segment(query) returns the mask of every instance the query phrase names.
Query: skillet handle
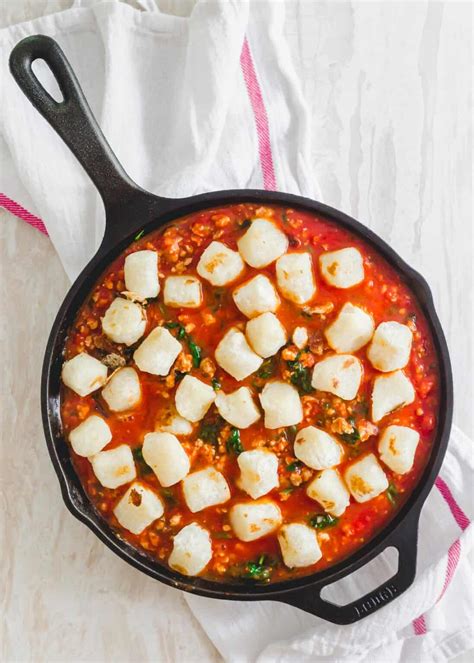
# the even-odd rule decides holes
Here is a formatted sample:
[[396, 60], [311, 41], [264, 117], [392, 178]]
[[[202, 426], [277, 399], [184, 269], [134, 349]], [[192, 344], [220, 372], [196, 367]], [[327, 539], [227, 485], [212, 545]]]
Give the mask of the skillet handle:
[[[26, 96], [64, 141], [82, 165], [98, 189], [106, 208], [125, 203], [132, 196], [140, 190], [125, 172], [105, 138], [90, 108], [69, 62], [56, 41], [46, 35], [35, 35], [24, 39], [15, 46], [11, 53], [9, 62], [11, 73]], [[32, 70], [32, 64], [37, 58], [45, 61], [54, 75], [63, 96], [63, 101], [58, 102], [46, 91]]]
[[410, 587], [415, 577], [416, 571], [417, 547], [419, 511], [405, 519], [378, 553], [389, 547], [395, 547], [398, 551], [398, 570], [393, 577], [358, 599], [346, 605], [338, 605], [322, 598], [321, 592], [325, 585], [307, 588], [290, 593], [282, 595], [279, 600], [336, 624], [343, 625], [354, 623], [375, 612], [398, 597]]

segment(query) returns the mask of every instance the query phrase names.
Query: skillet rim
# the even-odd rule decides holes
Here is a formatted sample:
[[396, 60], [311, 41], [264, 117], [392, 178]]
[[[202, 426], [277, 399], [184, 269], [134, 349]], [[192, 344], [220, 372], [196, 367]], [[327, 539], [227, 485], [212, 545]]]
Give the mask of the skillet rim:
[[[125, 207], [107, 209], [106, 229], [101, 246], [72, 285], [63, 301], [52, 326], [44, 356], [41, 383], [41, 403], [43, 427], [49, 454], [59, 481], [64, 503], [69, 511], [82, 522], [110, 549], [125, 561], [146, 574], [170, 586], [211, 598], [239, 600], [285, 600], [309, 589], [319, 589], [340, 579], [366, 564], [384, 550], [403, 529], [407, 531], [407, 541], [411, 543], [417, 527], [419, 512], [433, 485], [445, 455], [451, 428], [453, 409], [453, 393], [452, 374], [447, 343], [435, 309], [431, 291], [424, 277], [409, 265], [375, 232], [341, 211], [314, 200], [288, 193], [251, 189], [224, 190], [201, 194], [182, 199], [164, 199], [138, 190]], [[146, 234], [175, 219], [196, 211], [220, 205], [244, 203], [277, 204], [308, 210], [346, 228], [374, 248], [400, 275], [414, 294], [430, 328], [439, 364], [440, 386], [440, 407], [437, 430], [429, 460], [418, 482], [407, 501], [397, 513], [374, 537], [348, 557], [322, 571], [294, 579], [257, 586], [230, 583], [183, 576], [149, 557], [118, 536], [94, 508], [88, 498], [73, 467], [65, 439], [53, 424], [61, 424], [59, 391], [53, 394], [52, 377], [59, 375], [65, 336], [79, 308], [97, 279], [115, 257], [132, 242], [137, 230], [143, 228]], [[403, 544], [396, 544], [400, 554], [399, 565], [403, 564]], [[137, 224], [136, 219], [142, 212], [144, 218]]]

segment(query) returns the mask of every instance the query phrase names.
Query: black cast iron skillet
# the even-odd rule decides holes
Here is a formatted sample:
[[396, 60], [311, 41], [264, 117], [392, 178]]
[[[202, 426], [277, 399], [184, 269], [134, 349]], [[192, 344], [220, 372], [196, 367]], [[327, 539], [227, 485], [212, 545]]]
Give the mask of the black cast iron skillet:
[[[85, 524], [113, 551], [132, 566], [166, 584], [207, 597], [238, 600], [276, 600], [295, 606], [336, 624], [352, 624], [394, 600], [412, 584], [416, 569], [418, 522], [421, 508], [434, 483], [444, 457], [450, 432], [453, 404], [451, 367], [447, 347], [428, 286], [424, 279], [401, 259], [384, 241], [363, 225], [339, 211], [312, 200], [289, 194], [256, 190], [235, 190], [212, 192], [181, 199], [166, 199], [147, 192], [136, 185], [124, 171], [105, 139], [89, 107], [71, 67], [57, 43], [49, 37], [38, 35], [24, 39], [13, 49], [10, 59], [11, 72], [24, 93], [70, 148], [93, 181], [101, 195], [105, 207], [106, 223], [104, 238], [97, 252], [69, 290], [53, 325], [44, 357], [41, 395], [43, 423], [48, 449], [59, 480], [64, 500], [71, 513]], [[387, 260], [401, 275], [416, 296], [432, 333], [439, 363], [441, 390], [439, 420], [431, 457], [416, 488], [402, 509], [374, 538], [348, 558], [328, 569], [309, 576], [262, 586], [215, 582], [201, 578], [187, 578], [164, 566], [118, 537], [91, 504], [75, 472], [63, 434], [60, 413], [60, 376], [65, 338], [77, 312], [104, 270], [131, 242], [139, 230], [151, 231], [178, 217], [206, 208], [242, 202], [265, 204], [271, 203], [309, 211], [326, 217], [361, 237]], [[322, 599], [321, 592], [324, 587], [346, 576], [367, 563], [388, 547], [395, 547], [399, 553], [398, 570], [392, 578], [364, 596], [346, 605], [340, 606]], [[43, 58], [53, 72], [63, 96], [63, 101], [56, 102], [41, 85], [32, 70], [32, 62]]]

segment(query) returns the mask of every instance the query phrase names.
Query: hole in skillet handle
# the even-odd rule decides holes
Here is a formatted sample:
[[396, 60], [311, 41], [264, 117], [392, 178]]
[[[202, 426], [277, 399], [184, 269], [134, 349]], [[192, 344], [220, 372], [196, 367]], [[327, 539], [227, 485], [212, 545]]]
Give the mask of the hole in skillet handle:
[[[329, 582], [319, 585], [317, 581], [311, 586], [289, 592], [282, 593], [277, 600], [291, 605], [337, 625], [347, 625], [360, 621], [396, 599], [412, 585], [416, 572], [417, 546], [419, 511], [408, 514], [404, 520], [383, 544], [382, 548], [376, 551], [380, 555], [386, 548], [393, 547], [398, 550], [398, 568], [395, 575], [365, 595], [345, 605], [338, 605], [322, 598], [321, 593], [324, 588]], [[360, 564], [355, 568], [360, 568], [364, 564]]]
[[[107, 209], [123, 204], [142, 190], [131, 180], [122, 167], [103, 134], [90, 108], [72, 68], [64, 53], [56, 41], [46, 35], [34, 35], [21, 40], [11, 52], [9, 62], [11, 74], [25, 95], [36, 109], [47, 121], [68, 146], [81, 164], [96, 186]], [[43, 60], [42, 67], [47, 66], [62, 95], [62, 101], [57, 100], [47, 91], [34, 72], [33, 63], [38, 60]]]

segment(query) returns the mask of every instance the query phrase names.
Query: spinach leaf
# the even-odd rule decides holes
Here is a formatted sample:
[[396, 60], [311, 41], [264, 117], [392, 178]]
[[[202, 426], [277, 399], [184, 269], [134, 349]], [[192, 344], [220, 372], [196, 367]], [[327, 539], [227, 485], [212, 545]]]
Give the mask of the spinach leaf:
[[321, 530], [326, 528], [335, 526], [338, 522], [339, 519], [328, 514], [318, 514], [310, 518], [309, 522], [311, 526], [317, 529]]
[[349, 417], [347, 420], [350, 425], [351, 425], [353, 429], [351, 433], [344, 433], [340, 434], [343, 441], [350, 445], [355, 444], [360, 441], [360, 433], [355, 425], [355, 421], [353, 417]]
[[296, 437], [297, 431], [297, 426], [293, 425], [288, 427], [285, 430], [285, 435], [288, 442], [293, 443]]
[[231, 433], [227, 441], [227, 451], [236, 455], [238, 455], [244, 451], [241, 441], [240, 436], [240, 431], [236, 428], [232, 428]]
[[199, 368], [201, 361], [202, 355], [202, 351], [200, 347], [187, 335], [187, 340], [188, 346], [192, 356], [194, 368]]
[[143, 229], [141, 230], [140, 230], [134, 238], [134, 241], [137, 241], [143, 237], [145, 233], [145, 230]]
[[138, 447], [134, 449], [133, 448], [132, 453], [135, 461], [138, 467], [138, 475], [144, 475], [149, 474], [153, 471], [151, 467], [147, 464], [143, 457], [142, 447]]
[[184, 326], [177, 322], [170, 321], [172, 322], [166, 322], [164, 326], [168, 329], [176, 329], [177, 331], [175, 335], [177, 339], [181, 340], [185, 340], [192, 356], [193, 361], [193, 365], [195, 368], [199, 368], [201, 361], [202, 355], [202, 351], [200, 347], [195, 343], [190, 335], [186, 331]]
[[258, 559], [254, 561], [249, 561], [245, 566], [241, 577], [244, 579], [256, 582], [269, 582], [273, 571], [273, 565], [269, 559], [268, 563], [265, 555], [260, 555]]
[[264, 360], [257, 372], [257, 376], [261, 378], [268, 378], [274, 375], [276, 367], [274, 356]]
[[392, 506], [395, 506], [397, 502], [398, 494], [399, 494], [397, 489], [395, 485], [391, 482], [388, 487], [386, 491], [386, 495]]
[[290, 380], [292, 384], [296, 386], [300, 394], [308, 394], [312, 392], [313, 388], [311, 384], [311, 373], [309, 369], [301, 364], [297, 358], [293, 361], [287, 361], [287, 366], [291, 371]]
[[293, 472], [302, 467], [302, 463], [301, 462], [297, 460], [287, 465], [286, 468], [289, 472]]
[[219, 415], [212, 415], [206, 417], [202, 420], [198, 435], [199, 438], [206, 442], [216, 445], [218, 441], [219, 434], [221, 430], [225, 423], [224, 419]]
[[217, 378], [213, 378], [211, 383], [212, 385], [212, 387], [216, 392], [220, 390], [221, 388], [221, 384]]
[[162, 495], [165, 500], [170, 507], [174, 506], [177, 504], [177, 500], [173, 492], [168, 488], [164, 488], [161, 492]]

